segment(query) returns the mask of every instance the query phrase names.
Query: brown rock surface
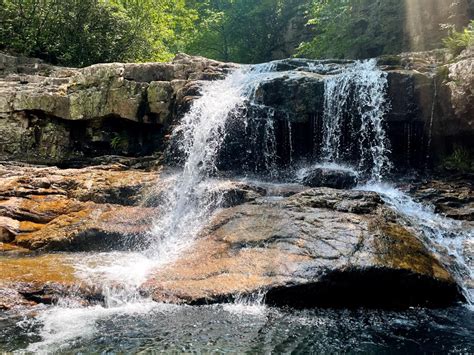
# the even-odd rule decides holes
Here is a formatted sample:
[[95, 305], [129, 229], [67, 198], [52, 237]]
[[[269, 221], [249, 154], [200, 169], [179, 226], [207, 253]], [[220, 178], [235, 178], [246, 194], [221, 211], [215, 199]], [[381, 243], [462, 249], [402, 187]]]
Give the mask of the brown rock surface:
[[159, 173], [124, 168], [120, 165], [99, 166], [80, 169], [60, 169], [51, 167], [22, 166], [4, 162], [0, 167], [0, 241], [23, 246], [29, 249], [44, 249], [67, 250], [72, 248], [81, 249], [92, 249], [112, 245], [116, 246], [131, 236], [146, 231], [150, 219], [156, 209], [136, 206], [142, 201], [142, 192], [155, 186]]
[[224, 301], [232, 298], [236, 294], [249, 294], [260, 291], [267, 292], [266, 300], [269, 304], [299, 306], [349, 306], [354, 305], [385, 306], [447, 304], [460, 298], [453, 279], [411, 230], [402, 226], [393, 212], [384, 206], [377, 194], [365, 192], [343, 191], [320, 188], [309, 190], [277, 202], [264, 199], [227, 209], [216, 215], [208, 230], [198, 239], [195, 246], [175, 262], [155, 272], [144, 286], [157, 301], [197, 304]]
[[448, 178], [429, 179], [411, 186], [411, 193], [417, 198], [425, 203], [429, 203], [435, 207], [437, 213], [443, 214], [450, 218], [474, 222], [474, 180], [472, 175], [465, 174]]
[[65, 254], [45, 254], [41, 255], [13, 254], [11, 248], [8, 254], [1, 256], [6, 251], [0, 247], [0, 269], [2, 272], [0, 279], [0, 310], [6, 310], [18, 307], [30, 307], [40, 303], [47, 304], [57, 302], [60, 298], [69, 297], [85, 304], [90, 301], [100, 299], [100, 294], [97, 286], [85, 283], [76, 275], [73, 265], [73, 258]]
[[[69, 297], [81, 303], [100, 300], [99, 286], [85, 283], [77, 277], [73, 264], [74, 259], [71, 255], [60, 253], [51, 254], [46, 251], [82, 251], [120, 249], [135, 238], [148, 230], [150, 220], [157, 208], [139, 206], [142, 192], [154, 186], [160, 173], [131, 169], [119, 164], [92, 167], [81, 169], [60, 169], [53, 167], [30, 166], [13, 163], [1, 163], [0, 171], [0, 309], [34, 306], [39, 303], [52, 303], [63, 297]], [[41, 250], [34, 253], [30, 250]]]

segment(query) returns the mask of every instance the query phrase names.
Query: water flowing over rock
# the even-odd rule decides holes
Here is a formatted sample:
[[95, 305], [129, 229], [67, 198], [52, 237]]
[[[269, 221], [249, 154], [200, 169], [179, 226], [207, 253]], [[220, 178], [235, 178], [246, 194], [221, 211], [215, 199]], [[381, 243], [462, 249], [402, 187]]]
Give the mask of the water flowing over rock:
[[[403, 54], [398, 56], [385, 56], [378, 59], [378, 70], [373, 61], [356, 64], [350, 61], [315, 61], [299, 59], [282, 60], [271, 63], [273, 73], [260, 82], [246, 104], [241, 105], [239, 115], [247, 118], [232, 123], [221, 151], [220, 169], [243, 167], [251, 171], [275, 170], [277, 166], [292, 165], [300, 159], [316, 159], [328, 155], [332, 148], [339, 147], [337, 155], [342, 158], [366, 163], [366, 171], [373, 156], [378, 156], [375, 175], [387, 170], [390, 161], [397, 169], [411, 168], [419, 170], [439, 164], [459, 145], [469, 149], [473, 134], [471, 115], [473, 105], [469, 87], [472, 57], [467, 50], [452, 63], [446, 65], [447, 54], [442, 51]], [[222, 78], [238, 66], [180, 54], [172, 63], [119, 64], [103, 64], [81, 69], [52, 67], [41, 62], [2, 55], [3, 65], [0, 71], [0, 157], [25, 161], [69, 165], [77, 161], [89, 162], [91, 158], [106, 154], [148, 155], [162, 152], [167, 144], [170, 131], [190, 108], [194, 100], [201, 95], [200, 88], [204, 82]], [[337, 103], [352, 112], [346, 117], [339, 117], [337, 112], [330, 112], [327, 108], [338, 109], [325, 99], [338, 100], [339, 95], [327, 92], [332, 89], [343, 91], [347, 87], [349, 95]], [[340, 142], [334, 141], [328, 129], [336, 127], [332, 120], [343, 122]], [[364, 99], [369, 106], [355, 107], [371, 89], [373, 93]], [[369, 125], [365, 135], [357, 131], [360, 124]], [[380, 85], [384, 86], [384, 95], [375, 96]], [[381, 128], [381, 120], [374, 112], [385, 112]], [[380, 110], [369, 109], [381, 105]], [[385, 138], [379, 135], [385, 131]]]
[[[91, 305], [118, 312], [125, 306], [148, 303], [150, 297], [158, 302], [196, 304], [234, 301], [240, 297], [264, 296], [269, 305], [301, 307], [329, 306], [344, 307], [366, 306], [375, 307], [444, 306], [471, 299], [469, 289], [474, 278], [470, 271], [469, 224], [457, 223], [423, 210], [412, 198], [379, 184], [391, 171], [416, 165], [423, 170], [429, 161], [442, 155], [425, 154], [441, 140], [448, 146], [452, 139], [471, 136], [472, 131], [461, 125], [448, 136], [440, 131], [440, 119], [459, 123], [451, 101], [439, 101], [449, 90], [432, 64], [401, 68], [403, 62], [415, 62], [402, 56], [379, 62], [285, 60], [250, 66], [238, 66], [180, 54], [173, 63], [107, 64], [80, 69], [56, 68], [32, 61], [3, 67], [1, 87], [6, 98], [0, 126], [10, 141], [0, 146], [2, 157], [81, 166], [81, 159], [103, 165], [76, 169], [64, 169], [5, 163], [0, 166], [0, 240], [8, 274], [0, 283], [0, 304], [5, 308], [42, 303], [56, 303], [76, 297], [67, 307], [87, 311]], [[50, 272], [34, 282], [15, 266], [27, 269], [40, 264], [51, 265]], [[115, 150], [131, 156], [162, 152], [162, 159], [105, 157], [97, 160], [96, 155], [109, 154]], [[463, 210], [468, 208], [471, 201], [468, 197], [456, 197]], [[38, 258], [25, 261], [32, 251], [38, 252]], [[373, 184], [350, 190], [366, 180]], [[441, 201], [434, 201], [445, 211], [451, 211]], [[43, 322], [51, 321], [51, 314], [44, 313]], [[23, 121], [20, 132], [11, 128]]]
[[147, 284], [154, 299], [160, 301], [197, 304], [219, 302], [232, 299], [235, 294], [250, 294], [260, 291], [266, 293], [266, 302], [277, 305], [304, 306], [375, 306], [379, 305], [390, 306], [433, 304], [448, 304], [460, 298], [450, 274], [434, 259], [412, 231], [400, 225], [395, 214], [385, 206], [377, 194], [326, 189], [312, 189], [280, 201], [262, 200], [225, 210], [217, 214], [199, 238], [194, 248], [183, 253], [177, 261], [155, 272]]
[[[358, 167], [359, 171], [370, 169], [369, 174], [374, 180], [380, 180], [391, 168], [389, 157], [390, 150], [386, 136], [384, 124], [384, 117], [388, 111], [389, 106], [386, 99], [387, 81], [387, 74], [377, 69], [375, 60], [357, 63], [340, 74], [325, 80], [325, 97], [323, 121], [322, 156], [325, 161], [337, 163], [346, 156], [356, 153], [358, 157]], [[352, 89], [353, 97], [349, 96]], [[348, 139], [347, 135], [352, 135]]]

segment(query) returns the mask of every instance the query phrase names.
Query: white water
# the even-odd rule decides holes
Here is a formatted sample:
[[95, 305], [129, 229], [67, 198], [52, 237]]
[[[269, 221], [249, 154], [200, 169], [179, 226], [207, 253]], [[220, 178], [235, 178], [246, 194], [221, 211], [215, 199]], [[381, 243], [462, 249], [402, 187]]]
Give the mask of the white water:
[[[208, 179], [216, 170], [216, 160], [221, 146], [226, 136], [226, 122], [232, 119], [243, 119], [236, 113], [248, 100], [252, 101], [257, 87], [274, 65], [272, 62], [262, 65], [243, 67], [229, 74], [225, 80], [205, 83], [202, 88], [200, 98], [196, 100], [173, 133], [172, 138], [176, 140], [185, 158], [184, 170], [179, 174], [165, 194], [161, 213], [154, 222], [152, 230], [148, 233], [145, 248], [140, 252], [95, 254], [84, 258], [76, 264], [77, 275], [87, 283], [101, 286], [105, 304], [86, 307], [76, 303], [60, 304], [41, 313], [34, 321], [43, 324], [40, 333], [42, 341], [30, 345], [27, 350], [31, 351], [46, 350], [55, 350], [78, 337], [86, 338], [94, 334], [97, 321], [114, 315], [145, 313], [156, 307], [155, 303], [141, 295], [139, 288], [153, 270], [174, 260], [184, 251], [192, 246], [195, 238], [209, 219], [212, 213], [221, 203], [222, 194], [212, 179]], [[273, 150], [274, 136], [272, 120], [267, 120], [265, 136], [269, 150]], [[237, 302], [235, 306], [251, 309], [250, 305], [244, 306], [242, 302]], [[272, 157], [266, 156], [266, 164], [272, 165]]]
[[[141, 296], [139, 288], [152, 270], [173, 261], [184, 251], [192, 246], [196, 237], [221, 202], [221, 196], [214, 180], [208, 179], [217, 171], [216, 160], [227, 133], [226, 125], [229, 120], [243, 120], [244, 126], [249, 127], [248, 117], [239, 116], [238, 110], [248, 102], [255, 105], [256, 88], [262, 81], [280, 74], [270, 73], [273, 68], [273, 63], [237, 69], [224, 80], [204, 84], [201, 97], [195, 101], [190, 111], [175, 130], [173, 136], [185, 157], [184, 167], [164, 197], [164, 206], [147, 237], [146, 247], [141, 251], [125, 253], [105, 253], [83, 258], [76, 266], [78, 276], [91, 285], [102, 285], [105, 304], [86, 307], [76, 303], [63, 303], [40, 313], [35, 321], [42, 325], [40, 333], [42, 341], [29, 345], [29, 351], [48, 351], [60, 349], [67, 343], [79, 337], [84, 338], [92, 336], [97, 330], [96, 325], [99, 320], [122, 314], [145, 314], [157, 307], [165, 307]], [[357, 170], [366, 172], [368, 166], [371, 179], [380, 182], [390, 169], [389, 152], [383, 125], [383, 118], [388, 107], [384, 97], [387, 77], [376, 67], [374, 60], [350, 65], [347, 70], [327, 80], [324, 121], [324, 162], [318, 166], [353, 171], [351, 167], [340, 165], [344, 154], [341, 150], [341, 127], [347, 110], [355, 108], [361, 122], [352, 135], [360, 157]], [[445, 246], [457, 259], [461, 253], [460, 247], [461, 239], [447, 239], [445, 231], [454, 230], [451, 222], [427, 210], [393, 187], [378, 185], [367, 185], [364, 189], [377, 190], [391, 206], [407, 217], [422, 232], [437, 244]], [[272, 175], [276, 170], [276, 142], [273, 112], [270, 108], [264, 117], [259, 117], [263, 122], [263, 136], [253, 135], [254, 139], [263, 139], [264, 166]], [[235, 303], [223, 306], [226, 311], [237, 314], [261, 314], [264, 310], [262, 294], [254, 297], [238, 297]], [[295, 138], [289, 125], [290, 159]], [[355, 105], [349, 106], [348, 91], [353, 89]], [[355, 127], [355, 117], [351, 117], [351, 125]], [[298, 174], [305, 174], [304, 167]], [[460, 275], [459, 282], [467, 275]]]
[[[390, 151], [385, 132], [383, 119], [389, 107], [385, 97], [387, 84], [387, 74], [379, 69], [375, 59], [360, 62], [356, 62], [341, 73], [333, 76], [325, 81], [325, 95], [323, 125], [323, 134], [322, 157], [325, 162], [343, 163], [347, 157], [357, 151], [358, 157], [358, 171], [367, 171], [373, 181], [381, 181], [391, 168], [389, 157]], [[349, 135], [343, 129], [348, 126], [350, 130], [349, 142], [342, 142], [344, 134]]]
[[410, 227], [414, 228], [423, 239], [424, 244], [429, 248], [437, 255], [448, 255], [450, 260], [440, 259], [440, 261], [452, 274], [458, 283], [463, 289], [463, 293], [469, 304], [474, 304], [474, 290], [468, 286], [474, 282], [474, 273], [469, 264], [469, 259], [464, 250], [466, 242], [474, 239], [474, 230], [465, 227], [462, 222], [451, 219], [435, 213], [433, 209], [427, 206], [417, 202], [407, 194], [388, 183], [370, 183], [357, 188], [361, 190], [377, 192], [385, 202], [403, 216], [406, 220]]

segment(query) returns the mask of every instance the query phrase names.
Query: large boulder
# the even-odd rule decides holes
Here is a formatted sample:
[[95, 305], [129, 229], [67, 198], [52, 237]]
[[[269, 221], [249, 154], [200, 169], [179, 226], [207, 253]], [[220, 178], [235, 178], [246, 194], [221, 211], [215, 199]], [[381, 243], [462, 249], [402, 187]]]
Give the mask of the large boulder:
[[190, 249], [175, 261], [155, 271], [142, 288], [157, 301], [194, 304], [212, 303], [232, 300], [237, 295], [249, 295], [255, 293], [264, 293], [266, 302], [273, 305], [302, 307], [323, 306], [382, 306], [447, 305], [462, 299], [455, 281], [437, 259], [429, 252], [413, 230], [403, 225], [398, 216], [385, 206], [377, 194], [369, 192], [335, 190], [326, 188], [319, 188], [305, 191], [282, 200], [262, 199], [225, 210], [217, 214], [207, 229]]

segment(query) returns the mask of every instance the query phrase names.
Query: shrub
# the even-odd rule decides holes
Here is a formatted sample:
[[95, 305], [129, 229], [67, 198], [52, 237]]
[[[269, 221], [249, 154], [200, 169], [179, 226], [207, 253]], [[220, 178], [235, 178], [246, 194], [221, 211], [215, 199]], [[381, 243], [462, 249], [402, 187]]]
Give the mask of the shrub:
[[474, 166], [472, 161], [470, 152], [465, 148], [460, 146], [456, 146], [452, 154], [443, 161], [443, 167], [448, 170], [463, 172], [469, 172], [474, 171]]
[[444, 26], [448, 28], [449, 34], [446, 38], [443, 39], [443, 43], [446, 48], [455, 56], [459, 55], [461, 52], [469, 46], [474, 44], [474, 20], [471, 20], [470, 25], [459, 32], [452, 26]]
[[121, 133], [114, 133], [114, 137], [112, 139], [110, 143], [111, 147], [114, 151], [122, 153], [126, 153], [128, 151], [129, 147], [129, 137], [126, 131]]

